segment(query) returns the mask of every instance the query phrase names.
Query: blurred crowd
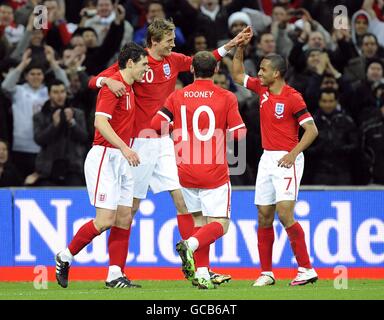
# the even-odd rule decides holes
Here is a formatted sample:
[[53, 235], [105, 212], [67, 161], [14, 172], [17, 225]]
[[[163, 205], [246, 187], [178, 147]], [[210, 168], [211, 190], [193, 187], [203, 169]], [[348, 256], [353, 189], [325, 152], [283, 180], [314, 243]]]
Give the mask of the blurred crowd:
[[[353, 185], [384, 184], [384, 0], [153, 0], [0, 0], [0, 186], [84, 186], [83, 171], [84, 158], [92, 143], [94, 114], [97, 92], [88, 89], [88, 81], [115, 61], [120, 48], [130, 40], [145, 46], [147, 25], [157, 17], [172, 18], [176, 26], [176, 51], [191, 55], [201, 50], [212, 50], [220, 46], [248, 25], [252, 26], [255, 35], [246, 52], [245, 65], [247, 74], [256, 77], [260, 60], [269, 53], [277, 53], [285, 57], [290, 64], [286, 82], [302, 94], [319, 130], [319, 136], [313, 145], [305, 152], [306, 166], [302, 183], [308, 185]], [[258, 97], [232, 81], [231, 74], [233, 51], [221, 61], [219, 73], [213, 78], [216, 84], [236, 93], [241, 114], [248, 129], [246, 144], [246, 170], [243, 175], [230, 177], [234, 185], [253, 185], [261, 152]], [[33, 9], [38, 5], [45, 5], [48, 19], [45, 28], [36, 28], [36, 13]], [[193, 82], [191, 74], [184, 73], [179, 76], [178, 88]], [[347, 14], [345, 18], [333, 14], [337, 4], [346, 9], [336, 13]]]

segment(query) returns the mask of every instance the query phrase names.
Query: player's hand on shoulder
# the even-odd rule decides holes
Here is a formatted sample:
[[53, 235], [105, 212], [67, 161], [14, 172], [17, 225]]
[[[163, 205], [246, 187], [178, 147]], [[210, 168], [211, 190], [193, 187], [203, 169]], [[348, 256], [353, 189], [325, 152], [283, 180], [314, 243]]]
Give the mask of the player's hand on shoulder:
[[117, 97], [120, 97], [124, 95], [126, 91], [126, 89], [125, 85], [121, 82], [117, 80], [111, 78], [107, 78], [103, 80], [105, 81], [104, 82], [112, 93]]
[[130, 148], [127, 146], [126, 146], [121, 149], [120, 149], [123, 155], [127, 160], [130, 165], [135, 167], [139, 165], [140, 164], [140, 160], [138, 154]]
[[289, 152], [281, 158], [278, 162], [278, 167], [289, 168], [291, 168], [295, 162], [296, 158], [296, 156], [291, 152]]

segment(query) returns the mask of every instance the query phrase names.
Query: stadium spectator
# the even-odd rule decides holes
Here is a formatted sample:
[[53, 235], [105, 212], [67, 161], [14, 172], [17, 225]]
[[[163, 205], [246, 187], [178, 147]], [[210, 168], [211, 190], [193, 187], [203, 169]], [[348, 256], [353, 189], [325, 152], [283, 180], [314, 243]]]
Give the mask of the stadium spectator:
[[4, 140], [0, 139], [0, 188], [7, 187], [11, 187], [18, 186], [22, 185], [22, 180], [18, 172], [9, 159], [9, 150], [8, 143]]
[[354, 90], [352, 102], [350, 107], [349, 112], [357, 124], [359, 125], [363, 122], [368, 120], [371, 115], [381, 106], [376, 95], [376, 89], [379, 84], [384, 82], [384, 63], [379, 59], [372, 59], [367, 62], [366, 67], [366, 76], [364, 81]]
[[[153, 0], [148, 3], [147, 8], [147, 13], [146, 15], [147, 21], [145, 25], [134, 33], [134, 42], [143, 46], [146, 46], [147, 29], [149, 24], [156, 18], [160, 18], [162, 19], [166, 18], [166, 16], [162, 2], [158, 0]], [[176, 48], [180, 49], [179, 48], [185, 45], [186, 41], [184, 36], [180, 28], [176, 27], [175, 30], [175, 40]]]
[[351, 21], [351, 40], [354, 46], [355, 54], [355, 56], [359, 56], [361, 54], [362, 40], [363, 36], [367, 33], [368, 33], [369, 23], [371, 19], [369, 15], [366, 11], [362, 10], [359, 10], [353, 14]]
[[[36, 154], [40, 151], [40, 147], [36, 143], [33, 138], [33, 115], [41, 110], [42, 106], [48, 98], [48, 93], [47, 88], [44, 84], [44, 71], [42, 67], [32, 62], [31, 53], [31, 49], [27, 49], [23, 56], [19, 65], [13, 70], [8, 73], [1, 86], [4, 92], [8, 94], [12, 101], [13, 125], [13, 133], [12, 158], [23, 179], [34, 171]], [[61, 69], [54, 57], [53, 49], [46, 45], [46, 57], [56, 78], [61, 80], [68, 85], [68, 80], [64, 70]], [[17, 84], [24, 72], [26, 83], [22, 84]]]
[[231, 14], [236, 11], [239, 11], [244, 4], [239, 0], [235, 0], [225, 5], [221, 5], [218, 0], [201, 0], [199, 11], [193, 8], [195, 15], [189, 23], [193, 23], [196, 27], [195, 31], [202, 33], [206, 36], [208, 44], [208, 48], [214, 48], [218, 46], [218, 41], [221, 40], [227, 39], [228, 27], [228, 19]]
[[333, 43], [330, 35], [319, 23], [315, 21], [305, 9], [300, 9], [302, 12], [302, 19], [297, 20], [295, 23], [295, 34], [297, 31], [297, 36], [293, 36], [294, 40], [294, 44], [288, 57], [290, 65], [297, 71], [302, 71], [305, 66], [306, 56], [305, 51], [312, 49], [319, 49], [327, 52], [333, 65], [334, 65], [337, 70], [342, 71], [347, 62], [344, 55], [346, 51], [350, 52], [351, 48], [351, 44], [345, 36], [337, 38], [337, 43]]
[[117, 20], [119, 24], [122, 24], [123, 32], [122, 38], [119, 43], [120, 47], [114, 50], [114, 53], [118, 52], [121, 47], [128, 42], [132, 41], [133, 35], [133, 28], [131, 24], [125, 19], [125, 10], [123, 6], [119, 5], [114, 7], [112, 0], [97, 0], [97, 14], [93, 17], [89, 19], [84, 23], [84, 27], [94, 29], [97, 35], [97, 45], [102, 45], [110, 29]]
[[34, 185], [44, 186], [48, 185], [57, 186], [77, 186], [84, 185], [83, 174], [83, 167], [85, 155], [88, 147], [88, 135], [83, 111], [70, 105], [67, 96], [66, 87], [62, 81], [58, 80], [49, 83], [48, 88], [49, 99], [43, 106], [40, 112], [36, 113], [33, 117], [34, 131], [34, 138], [37, 144], [42, 147], [36, 158], [35, 170], [39, 177], [38, 182]]
[[107, 67], [108, 62], [112, 59], [119, 50], [123, 38], [124, 30], [124, 25], [123, 23], [125, 15], [124, 9], [120, 5], [118, 10], [114, 15], [114, 21], [110, 24], [106, 35], [101, 45], [98, 45], [98, 35], [94, 29], [89, 27], [78, 30], [78, 31], [83, 37], [86, 48], [86, 57], [83, 64], [86, 68], [87, 74], [91, 76], [97, 74]]
[[65, 5], [60, 5], [58, 0], [45, 0], [42, 5], [46, 6], [48, 13], [48, 22], [47, 29], [43, 28], [43, 30], [45, 37], [46, 43], [53, 48], [56, 52], [61, 53], [64, 48], [69, 42], [71, 38], [71, 32], [70, 32], [65, 19]]
[[366, 64], [369, 59], [378, 58], [384, 60], [384, 53], [382, 48], [380, 48], [375, 35], [370, 33], [366, 33], [362, 38], [361, 55], [357, 57], [350, 59], [345, 67], [344, 72], [346, 79], [350, 81], [355, 89], [358, 84], [365, 79], [366, 71]]
[[12, 7], [6, 4], [0, 4], [0, 37], [4, 37], [9, 48], [8, 50], [12, 51], [20, 40], [24, 32], [25, 27], [20, 24], [16, 24], [14, 20], [14, 15]]
[[310, 112], [313, 112], [318, 109], [318, 103], [320, 96], [321, 89], [332, 88], [340, 93], [339, 99], [341, 106], [350, 108], [351, 96], [353, 92], [350, 83], [345, 78], [332, 64], [327, 53], [321, 53], [315, 64], [312, 63], [312, 71], [307, 79], [301, 81], [305, 81], [304, 94], [305, 100]]
[[329, 89], [323, 89], [320, 94], [319, 109], [314, 115], [314, 119], [319, 132], [318, 137], [311, 147], [307, 149], [308, 161], [308, 171], [310, 171], [312, 178], [311, 184], [326, 185], [350, 185], [353, 183], [352, 178], [352, 169], [351, 164], [357, 153], [359, 145], [357, 128], [352, 118], [341, 111], [338, 102], [337, 90]]
[[276, 46], [276, 52], [286, 58], [288, 57], [291, 50], [293, 46], [293, 42], [289, 35], [294, 29], [294, 24], [290, 22], [292, 16], [291, 12], [287, 10], [283, 5], [276, 5], [273, 7], [272, 16], [271, 32], [275, 38]]
[[364, 158], [362, 162], [362, 166], [367, 178], [362, 182], [372, 184], [384, 184], [384, 84], [381, 85], [380, 93], [381, 107], [376, 111], [375, 115], [361, 125], [362, 146], [364, 154]]
[[363, 4], [363, 8], [369, 15], [371, 19], [369, 26], [369, 31], [376, 35], [378, 42], [381, 46], [384, 46], [384, 22], [379, 20], [377, 14], [373, 8], [375, 0], [365, 0]]

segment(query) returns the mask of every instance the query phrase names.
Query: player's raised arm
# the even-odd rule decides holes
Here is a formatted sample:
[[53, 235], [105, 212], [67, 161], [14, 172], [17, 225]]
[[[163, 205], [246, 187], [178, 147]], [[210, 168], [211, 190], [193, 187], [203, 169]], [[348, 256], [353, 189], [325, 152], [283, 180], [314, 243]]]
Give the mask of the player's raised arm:
[[223, 46], [217, 49], [212, 52], [215, 57], [217, 61], [219, 61], [229, 52], [234, 48], [240, 45], [244, 45], [244, 43], [248, 44], [253, 35], [252, 30], [253, 29], [249, 26], [245, 28], [241, 31], [241, 32]]
[[247, 27], [234, 38], [237, 48], [235, 54], [233, 58], [232, 75], [234, 81], [239, 84], [243, 86], [246, 73], [245, 75], [244, 60], [244, 53], [246, 45], [249, 43], [253, 35], [251, 27]]

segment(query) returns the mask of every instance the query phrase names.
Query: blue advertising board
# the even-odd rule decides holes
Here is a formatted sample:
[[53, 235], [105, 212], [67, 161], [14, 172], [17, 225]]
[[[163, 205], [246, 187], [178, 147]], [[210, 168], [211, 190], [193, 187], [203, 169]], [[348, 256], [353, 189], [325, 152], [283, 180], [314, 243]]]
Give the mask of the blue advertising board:
[[[301, 191], [295, 210], [295, 216], [305, 231], [311, 259], [315, 267], [330, 267], [340, 264], [352, 267], [384, 267], [384, 191]], [[65, 248], [80, 226], [94, 217], [95, 209], [90, 205], [86, 189], [47, 190], [15, 190], [12, 198], [10, 191], [0, 190], [0, 214], [2, 218], [0, 226], [0, 266], [13, 266], [54, 265], [54, 254]], [[179, 266], [180, 261], [175, 249], [175, 244], [180, 238], [177, 227], [176, 212], [169, 193], [154, 194], [149, 193], [148, 198], [142, 202], [133, 224], [127, 263], [131, 266], [149, 266], [164, 267]], [[252, 267], [259, 266], [257, 243], [257, 212], [253, 203], [254, 191], [233, 191], [232, 200], [232, 220], [228, 233], [211, 248], [210, 256], [212, 266], [227, 267]], [[76, 256], [74, 265], [85, 266], [103, 266], [108, 264], [107, 232], [95, 238], [93, 242]], [[296, 266], [287, 235], [279, 221], [275, 220], [275, 238], [273, 254], [274, 267], [285, 268]]]

